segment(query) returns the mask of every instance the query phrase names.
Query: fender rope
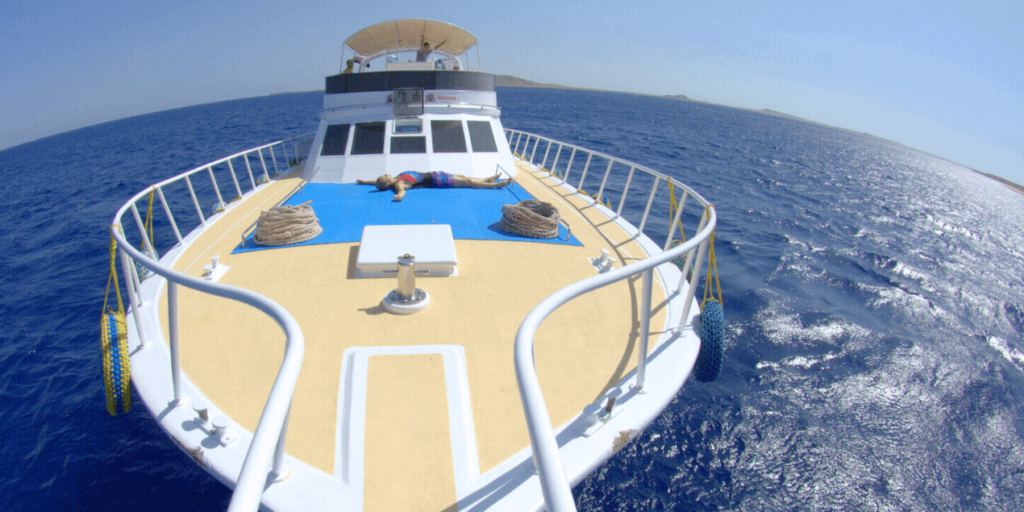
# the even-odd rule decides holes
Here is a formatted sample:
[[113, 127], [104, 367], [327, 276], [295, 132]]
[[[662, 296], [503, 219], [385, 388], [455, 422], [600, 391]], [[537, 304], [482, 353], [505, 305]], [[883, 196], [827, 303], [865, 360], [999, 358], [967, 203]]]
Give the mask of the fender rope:
[[[705, 287], [703, 299], [701, 306], [702, 311], [709, 298], [710, 299], [724, 305], [723, 297], [718, 275], [717, 264], [714, 248], [714, 240], [715, 232], [712, 231], [709, 241], [709, 249], [708, 270], [705, 283]], [[717, 287], [718, 293], [717, 300], [714, 296], [714, 287]], [[712, 205], [708, 205], [704, 211], [706, 216]], [[712, 273], [714, 277], [714, 281], [712, 283]]]
[[[155, 189], [155, 185], [151, 190], [148, 197], [148, 205], [146, 217], [144, 224], [144, 230], [147, 234], [147, 238], [143, 244], [143, 252], [155, 260], [157, 259], [153, 233], [153, 206]], [[134, 263], [139, 281], [142, 281], [151, 276], [150, 270], [136, 261]]]
[[[670, 224], [675, 217], [678, 206], [678, 202], [673, 183], [671, 181], [667, 181], [668, 186], [670, 193], [670, 201], [669, 222]], [[679, 228], [681, 239], [681, 243], [687, 240], [683, 226], [683, 220], [680, 216], [679, 223]]]
[[[701, 345], [693, 370], [694, 378], [700, 382], [712, 382], [718, 378], [721, 372], [724, 356], [725, 334], [725, 322], [720, 282], [718, 278], [717, 263], [714, 251], [714, 230], [709, 239], [709, 252], [708, 273], [706, 279], [704, 297], [701, 307]], [[716, 285], [718, 290], [718, 298], [714, 298], [714, 289]], [[708, 215], [709, 209], [713, 206], [707, 205], [704, 215]], [[712, 271], [715, 275], [712, 282]]]
[[[100, 349], [107, 409], [112, 416], [116, 416], [119, 412], [126, 413], [130, 411], [132, 403], [130, 384], [130, 362], [127, 345], [127, 327], [124, 308], [117, 279], [115, 260], [117, 247], [112, 233], [110, 247], [110, 272], [107, 283], [100, 328]], [[117, 310], [107, 306], [111, 284], [113, 284], [117, 299]], [[112, 231], [117, 226], [112, 226]]]

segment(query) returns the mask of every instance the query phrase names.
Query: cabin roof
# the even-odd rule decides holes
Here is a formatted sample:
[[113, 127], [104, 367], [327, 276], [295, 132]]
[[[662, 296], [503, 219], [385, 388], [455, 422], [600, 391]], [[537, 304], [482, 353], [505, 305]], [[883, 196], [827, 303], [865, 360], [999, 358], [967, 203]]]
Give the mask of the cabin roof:
[[[363, 29], [348, 38], [344, 44], [360, 55], [371, 56], [385, 51], [418, 50], [423, 42], [428, 42], [434, 48], [452, 55], [460, 55], [478, 43], [477, 38], [465, 30], [449, 23], [423, 19], [403, 19], [384, 22]], [[437, 48], [440, 43], [444, 44]]]

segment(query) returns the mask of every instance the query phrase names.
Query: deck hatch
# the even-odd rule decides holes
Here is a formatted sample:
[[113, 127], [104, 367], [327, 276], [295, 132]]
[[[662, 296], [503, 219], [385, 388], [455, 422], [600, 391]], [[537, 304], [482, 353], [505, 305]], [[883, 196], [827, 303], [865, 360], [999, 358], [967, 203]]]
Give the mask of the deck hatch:
[[457, 262], [453, 237], [450, 224], [431, 224], [429, 225], [410, 225], [364, 226], [360, 241], [356, 266], [357, 270], [356, 278], [383, 277], [394, 277], [398, 269], [398, 259], [406, 253], [415, 256], [417, 271], [423, 271], [420, 276], [446, 276], [455, 275]]

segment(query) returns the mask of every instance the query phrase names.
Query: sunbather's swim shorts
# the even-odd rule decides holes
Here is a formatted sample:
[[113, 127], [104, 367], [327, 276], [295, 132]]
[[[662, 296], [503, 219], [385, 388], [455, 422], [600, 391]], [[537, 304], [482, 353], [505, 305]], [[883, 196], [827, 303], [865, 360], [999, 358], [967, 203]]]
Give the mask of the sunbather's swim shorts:
[[444, 172], [432, 172], [432, 188], [454, 188], [454, 180], [451, 174]]

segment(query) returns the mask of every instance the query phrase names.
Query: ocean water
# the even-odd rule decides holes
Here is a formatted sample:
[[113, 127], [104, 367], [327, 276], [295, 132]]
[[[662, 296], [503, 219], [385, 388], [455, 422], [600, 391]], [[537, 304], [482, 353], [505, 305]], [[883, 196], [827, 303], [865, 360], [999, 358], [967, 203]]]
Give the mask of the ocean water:
[[[687, 383], [671, 405], [640, 437], [574, 489], [580, 510], [1015, 510], [1024, 497], [1024, 256], [1024, 196], [957, 164], [883, 140], [783, 117], [699, 103], [605, 92], [500, 88], [504, 124], [618, 156], [678, 177], [717, 205], [719, 217], [716, 246], [728, 325], [725, 370], [714, 384]], [[138, 405], [129, 415], [113, 418], [105, 410], [96, 332], [108, 268], [109, 221], [126, 199], [149, 184], [242, 149], [315, 130], [321, 93], [298, 93], [225, 102], [151, 114], [81, 129], [0, 151], [0, 421], [0, 510], [224, 510], [230, 493], [177, 448]], [[665, 230], [668, 219], [651, 222], [651, 231]]]

